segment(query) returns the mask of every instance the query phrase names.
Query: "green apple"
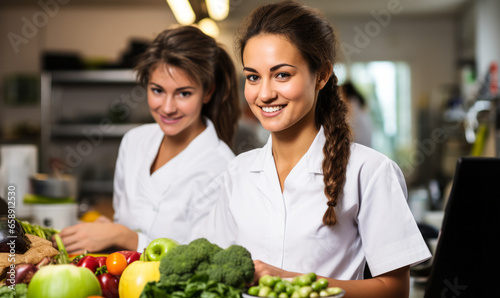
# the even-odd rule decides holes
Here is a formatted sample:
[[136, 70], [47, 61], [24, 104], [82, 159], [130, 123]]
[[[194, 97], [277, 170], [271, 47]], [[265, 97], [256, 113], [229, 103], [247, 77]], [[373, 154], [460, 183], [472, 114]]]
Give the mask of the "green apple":
[[172, 239], [166, 238], [158, 238], [154, 240], [150, 242], [150, 243], [145, 250], [144, 255], [145, 253], [145, 255], [144, 259], [148, 261], [160, 261], [162, 257], [168, 253], [171, 249], [179, 245], [180, 244], [176, 241]]

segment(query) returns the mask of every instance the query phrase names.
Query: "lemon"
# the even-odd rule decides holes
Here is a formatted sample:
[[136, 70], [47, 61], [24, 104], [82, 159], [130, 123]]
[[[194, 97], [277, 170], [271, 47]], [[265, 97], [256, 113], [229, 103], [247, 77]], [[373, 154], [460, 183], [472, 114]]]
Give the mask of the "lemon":
[[101, 214], [97, 211], [88, 211], [81, 216], [80, 220], [84, 222], [94, 222]]

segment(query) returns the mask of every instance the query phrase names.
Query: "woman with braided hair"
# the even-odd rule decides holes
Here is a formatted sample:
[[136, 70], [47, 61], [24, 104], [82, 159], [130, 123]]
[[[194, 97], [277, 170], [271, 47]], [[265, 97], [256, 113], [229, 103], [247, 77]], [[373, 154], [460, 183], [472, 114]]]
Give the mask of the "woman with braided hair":
[[[341, 99], [333, 66], [336, 61], [338, 40], [331, 26], [319, 13], [294, 1], [284, 1], [259, 7], [243, 23], [237, 44], [246, 79], [244, 94], [248, 104], [265, 129], [272, 132], [268, 142], [263, 148], [241, 154], [232, 161], [222, 179], [218, 201], [208, 218], [203, 235], [221, 246], [236, 244], [242, 245], [250, 251], [254, 260], [257, 279], [266, 274], [283, 277], [291, 277], [310, 272], [328, 278], [330, 285], [344, 288], [349, 297], [407, 297], [409, 292], [409, 267], [429, 258], [430, 254], [406, 202], [407, 191], [402, 173], [395, 163], [383, 155], [369, 148], [352, 142], [350, 129], [346, 119], [347, 107]], [[369, 266], [374, 278], [362, 280], [365, 263]]]

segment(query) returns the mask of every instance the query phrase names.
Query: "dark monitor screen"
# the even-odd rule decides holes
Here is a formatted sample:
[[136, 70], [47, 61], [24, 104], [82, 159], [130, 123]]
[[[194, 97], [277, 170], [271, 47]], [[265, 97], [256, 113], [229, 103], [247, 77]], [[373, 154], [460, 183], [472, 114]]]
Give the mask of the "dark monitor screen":
[[500, 297], [500, 228], [500, 158], [463, 157], [458, 160], [449, 198], [446, 204], [442, 227], [433, 261], [431, 272], [424, 297]]

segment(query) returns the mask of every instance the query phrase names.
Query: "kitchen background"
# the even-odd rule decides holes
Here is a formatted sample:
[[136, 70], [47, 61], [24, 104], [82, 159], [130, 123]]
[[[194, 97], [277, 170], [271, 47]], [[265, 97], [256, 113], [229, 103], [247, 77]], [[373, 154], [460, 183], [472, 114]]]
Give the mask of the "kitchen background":
[[[160, 0], [135, 1], [131, 0], [1, 0], [0, 5], [0, 108], [0, 145], [3, 149], [0, 164], [0, 187], [4, 197], [9, 183], [17, 183], [20, 197], [33, 191], [33, 186], [15, 179], [36, 173], [68, 174], [77, 179], [78, 189], [73, 196], [80, 202], [80, 213], [92, 207], [111, 217], [112, 178], [119, 142], [124, 132], [137, 125], [151, 121], [143, 89], [135, 85], [131, 59], [161, 31], [178, 23], [167, 2]], [[344, 50], [343, 60], [335, 68], [341, 82], [352, 81], [367, 99], [374, 125], [373, 147], [394, 159], [404, 171], [410, 191], [410, 203], [417, 218], [423, 216], [422, 210], [441, 210], [453, 175], [457, 157], [465, 155], [495, 156], [495, 111], [498, 98], [498, 79], [496, 63], [500, 60], [500, 0], [310, 0], [304, 2], [321, 10], [339, 32]], [[229, 0], [229, 17], [216, 22], [216, 38], [233, 53], [232, 40], [241, 19], [257, 6], [269, 1]], [[242, 131], [249, 128], [253, 136], [240, 138], [234, 149], [239, 153], [261, 144], [266, 137], [250, 115], [242, 119]], [[22, 206], [25, 217], [33, 216], [31, 206]], [[191, 4], [204, 4], [197, 0], [191, 0]]]

